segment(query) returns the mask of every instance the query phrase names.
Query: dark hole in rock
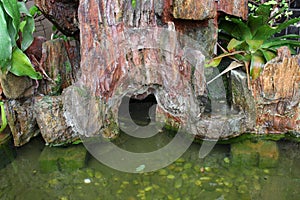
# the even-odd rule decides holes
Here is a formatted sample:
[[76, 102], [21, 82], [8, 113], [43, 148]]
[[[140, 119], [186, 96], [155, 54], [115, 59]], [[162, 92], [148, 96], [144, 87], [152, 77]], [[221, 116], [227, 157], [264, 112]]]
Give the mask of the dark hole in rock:
[[[153, 94], [149, 94], [149, 95], [142, 99], [138, 99], [134, 97], [130, 97], [129, 101], [129, 111], [131, 119], [138, 125], [142, 126], [146, 126], [150, 123], [151, 119], [155, 121], [155, 112], [157, 104], [156, 98]], [[126, 124], [126, 119], [124, 119], [124, 112], [124, 108], [126, 100], [128, 100], [129, 97], [125, 96], [122, 100], [122, 102], [120, 106], [119, 117], [120, 115], [121, 119], [123, 118]], [[153, 106], [155, 106], [151, 109], [149, 109]]]

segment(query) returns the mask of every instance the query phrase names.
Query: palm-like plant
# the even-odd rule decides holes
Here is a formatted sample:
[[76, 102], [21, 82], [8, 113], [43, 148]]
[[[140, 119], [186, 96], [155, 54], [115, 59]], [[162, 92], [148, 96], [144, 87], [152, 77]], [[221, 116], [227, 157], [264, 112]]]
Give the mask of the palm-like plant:
[[225, 70], [211, 81], [212, 81], [227, 72], [238, 67], [244, 66], [247, 74], [249, 89], [250, 87], [250, 75], [254, 80], [259, 76], [265, 63], [276, 57], [278, 47], [287, 46], [293, 54], [295, 51], [295, 47], [300, 46], [300, 42], [292, 39], [299, 39], [300, 35], [291, 34], [278, 37], [272, 37], [277, 33], [291, 25], [300, 21], [300, 18], [294, 18], [277, 25], [273, 25], [272, 21], [285, 10], [282, 10], [271, 17], [272, 7], [273, 6], [269, 5], [261, 4], [254, 13], [250, 14], [247, 21], [243, 21], [237, 18], [226, 18], [220, 21], [219, 28], [221, 30], [220, 34], [220, 38], [228, 42], [226, 49], [220, 46], [223, 52], [223, 53], [209, 61], [206, 66], [211, 66], [215, 67], [219, 65], [223, 57], [230, 57], [233, 61]]
[[[34, 23], [33, 17], [27, 9], [24, 2], [19, 2], [16, 0], [0, 0], [0, 39], [1, 37], [0, 46], [0, 66], [1, 72], [5, 73], [8, 71], [18, 76], [28, 76], [33, 79], [41, 79], [42, 75], [34, 69], [28, 57], [23, 53], [31, 44], [33, 40], [33, 33], [35, 28]], [[19, 48], [17, 43], [20, 34], [22, 36], [22, 40]]]

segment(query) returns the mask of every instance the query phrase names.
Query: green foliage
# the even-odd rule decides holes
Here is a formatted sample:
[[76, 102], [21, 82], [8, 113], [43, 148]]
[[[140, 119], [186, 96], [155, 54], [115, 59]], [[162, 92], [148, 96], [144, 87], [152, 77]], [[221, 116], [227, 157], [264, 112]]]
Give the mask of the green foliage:
[[[5, 72], [9, 71], [18, 76], [28, 76], [33, 79], [41, 79], [42, 77], [40, 73], [36, 72], [27, 56], [23, 53], [31, 44], [33, 40], [33, 33], [35, 28], [34, 24], [34, 20], [32, 15], [27, 9], [24, 2], [19, 2], [16, 0], [0, 0], [0, 34], [1, 38], [0, 53], [0, 65], [1, 71], [5, 73]], [[20, 48], [16, 45], [19, 38], [19, 33], [22, 37]]]
[[298, 39], [300, 36], [292, 34], [279, 37], [272, 37], [277, 33], [283, 30], [292, 24], [299, 22], [300, 18], [294, 18], [277, 25], [272, 25], [271, 20], [282, 13], [284, 10], [272, 15], [272, 5], [268, 4], [262, 4], [257, 7], [253, 13], [249, 14], [247, 22], [238, 18], [230, 17], [232, 18], [226, 17], [220, 21], [219, 28], [221, 31], [219, 36], [227, 43], [227, 47], [221, 47], [224, 53], [214, 58], [207, 63], [207, 67], [217, 67], [224, 57], [228, 57], [237, 62], [242, 63], [246, 67], [246, 71], [248, 75], [248, 84], [250, 79], [249, 74], [251, 75], [252, 79], [256, 79], [260, 74], [265, 63], [276, 57], [278, 47], [286, 46], [290, 48], [291, 53], [295, 53], [295, 47], [300, 46], [300, 42], [292, 39]]
[[0, 103], [0, 107], [1, 115], [1, 119], [2, 123], [0, 129], [0, 133], [6, 128], [7, 124], [7, 120], [5, 111], [4, 104], [1, 100]]
[[136, 8], [136, 0], [131, 0], [132, 7], [135, 8]]

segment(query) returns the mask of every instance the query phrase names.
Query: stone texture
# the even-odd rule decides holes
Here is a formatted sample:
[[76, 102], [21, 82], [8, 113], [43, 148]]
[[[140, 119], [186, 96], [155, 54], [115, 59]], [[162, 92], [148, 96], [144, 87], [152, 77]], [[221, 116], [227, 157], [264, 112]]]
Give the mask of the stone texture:
[[4, 95], [8, 98], [10, 99], [14, 99], [27, 98], [33, 96], [35, 89], [36, 85], [35, 87], [33, 80], [28, 77], [22, 76], [24, 77], [19, 77], [9, 72], [7, 73], [1, 73], [0, 78], [0, 80]]
[[52, 1], [46, 0], [34, 0], [35, 4], [41, 11], [46, 18], [50, 21], [63, 33], [68, 36], [77, 36], [79, 32], [77, 11], [79, 3], [79, 0], [50, 0]]
[[45, 147], [42, 152], [39, 158], [39, 168], [42, 173], [47, 173], [55, 171], [63, 171], [67, 172], [74, 171], [81, 168], [85, 167], [86, 161], [87, 151], [84, 147], [83, 145], [72, 145], [72, 146], [61, 148], [63, 147]]
[[47, 96], [43, 97], [35, 97], [35, 104], [34, 108], [37, 122], [41, 132], [41, 134], [47, 145], [51, 144], [52, 145], [62, 145], [66, 144], [71, 143], [78, 140], [79, 138], [78, 134], [72, 130], [72, 128], [67, 125], [63, 113], [63, 108], [62, 101], [60, 96]]
[[256, 105], [253, 96], [251, 92], [248, 88], [247, 79], [246, 73], [240, 70], [232, 70], [231, 73], [231, 86], [232, 94], [233, 108], [238, 110], [243, 113], [246, 119], [245, 120], [245, 126], [244, 128], [249, 131], [253, 131], [255, 129], [256, 123]]
[[248, 166], [258, 166], [261, 168], [271, 168], [277, 166], [279, 157], [279, 151], [277, 145], [277, 143], [272, 141], [265, 141], [261, 140], [253, 142], [249, 140], [245, 140], [245, 141], [237, 143], [231, 144], [231, 152], [232, 160], [233, 164], [237, 165]]
[[60, 39], [57, 39], [48, 41], [43, 44], [43, 48], [41, 62], [41, 67], [46, 73], [52, 81], [46, 79], [42, 81], [39, 88], [39, 92], [45, 95], [56, 95], [60, 94], [63, 89], [66, 88], [77, 81], [77, 78], [80, 74], [79, 64], [80, 60], [79, 49], [79, 45], [75, 42], [71, 42]]
[[[154, 94], [166, 117], [174, 116], [186, 124], [190, 114], [194, 120], [205, 109], [198, 97], [206, 95], [206, 87], [204, 73], [204, 56], [194, 45], [199, 43], [187, 36], [175, 31], [174, 23], [169, 22], [167, 29], [158, 27], [154, 7], [155, 2], [151, 0], [139, 1], [135, 9], [128, 5], [129, 2], [112, 0], [99, 3], [95, 1], [80, 1], [79, 11], [81, 46], [81, 64], [82, 74], [78, 87], [71, 88], [64, 93], [64, 100], [70, 121], [79, 126], [80, 133], [99, 134], [99, 129], [110, 126], [116, 122], [120, 102], [124, 95], [133, 96], [138, 99], [142, 99], [150, 94]], [[87, 121], [77, 116], [86, 114], [88, 120], [94, 124], [95, 130], [87, 132]], [[87, 96], [96, 97], [92, 102]], [[183, 47], [179, 41], [183, 41]]]
[[31, 138], [34, 137], [40, 133], [38, 128], [37, 125], [35, 116], [33, 108], [34, 107], [34, 103], [32, 98], [30, 98], [25, 101], [19, 100], [9, 100], [5, 102], [5, 105], [8, 123], [9, 126], [13, 136], [15, 146], [21, 146], [25, 144], [30, 141]]
[[236, 16], [241, 17], [245, 20], [247, 19], [248, 13], [248, 0], [219, 0], [218, 3], [218, 11], [219, 11], [223, 12], [229, 15], [233, 15]]
[[300, 118], [299, 116], [300, 108], [299, 104], [300, 100], [300, 70], [299, 66], [300, 60], [300, 55], [296, 56], [288, 57], [282, 57], [284, 58], [277, 57], [266, 64], [262, 73], [252, 84], [253, 95], [256, 103], [257, 123], [262, 132], [279, 133], [290, 131], [300, 132]]
[[215, 18], [217, 13], [217, 5], [215, 1], [209, 0], [174, 0], [173, 3], [173, 14], [174, 18], [184, 19], [191, 20], [203, 20]]

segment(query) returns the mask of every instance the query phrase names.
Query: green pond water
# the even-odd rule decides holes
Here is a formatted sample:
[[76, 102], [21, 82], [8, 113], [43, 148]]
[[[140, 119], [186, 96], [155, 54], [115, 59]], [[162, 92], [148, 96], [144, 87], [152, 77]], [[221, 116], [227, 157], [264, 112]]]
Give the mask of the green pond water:
[[[113, 200], [117, 199], [126, 200], [144, 199], [149, 200], [171, 199], [182, 200], [214, 199], [243, 200], [251, 199], [264, 200], [292, 200], [300, 199], [300, 144], [287, 141], [280, 141], [276, 143], [279, 151], [279, 157], [276, 165], [265, 167], [251, 163], [248, 158], [244, 159], [245, 163], [235, 163], [231, 153], [232, 145], [217, 145], [209, 155], [203, 159], [198, 159], [200, 144], [193, 144], [180, 159], [167, 167], [154, 172], [136, 174], [126, 173], [114, 170], [102, 164], [91, 156], [86, 157], [85, 166], [79, 169], [66, 170], [62, 169], [43, 171], [39, 163], [43, 151], [56, 151], [57, 147], [45, 147], [42, 139], [38, 137], [28, 144], [17, 149], [17, 157], [9, 164], [0, 170], [0, 200], [24, 200], [50, 200], [54, 199], [67, 200]], [[139, 151], [139, 149], [153, 150], [168, 142], [172, 137], [167, 134], [159, 134], [150, 140], [134, 139], [124, 136], [119, 146], [125, 149]], [[84, 149], [81, 144], [74, 147], [80, 149]], [[67, 150], [65, 147], [58, 150]]]

